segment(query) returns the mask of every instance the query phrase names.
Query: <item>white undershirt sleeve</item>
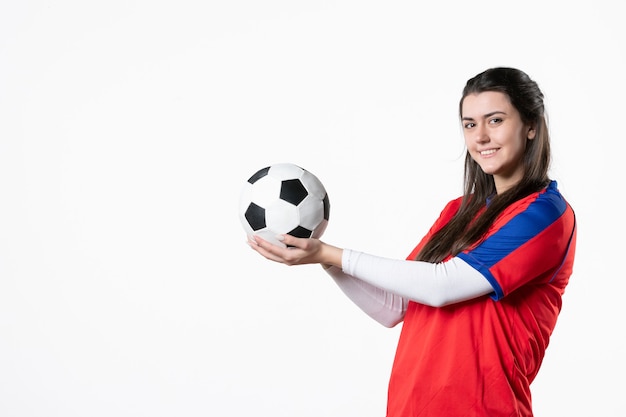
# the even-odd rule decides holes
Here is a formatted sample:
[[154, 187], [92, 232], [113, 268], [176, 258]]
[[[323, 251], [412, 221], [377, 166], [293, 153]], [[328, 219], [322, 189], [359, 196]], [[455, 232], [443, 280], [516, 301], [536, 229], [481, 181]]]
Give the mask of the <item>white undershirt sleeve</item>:
[[349, 298], [362, 310], [372, 318], [384, 326], [390, 328], [395, 326], [403, 320], [408, 301], [402, 297], [368, 283], [345, 273], [339, 268], [331, 266], [325, 270], [333, 279], [344, 293]]
[[455, 257], [448, 261], [436, 264], [427, 262], [391, 259], [371, 255], [347, 249], [343, 249], [342, 268], [345, 273], [378, 288], [419, 303], [435, 307], [440, 307], [464, 301], [492, 293], [493, 289], [490, 283], [481, 273], [459, 258]]

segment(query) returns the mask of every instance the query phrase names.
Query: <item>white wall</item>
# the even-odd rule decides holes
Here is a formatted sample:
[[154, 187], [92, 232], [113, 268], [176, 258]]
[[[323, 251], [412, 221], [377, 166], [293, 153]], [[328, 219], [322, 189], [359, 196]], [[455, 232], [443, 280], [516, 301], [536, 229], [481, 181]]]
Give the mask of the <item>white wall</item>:
[[625, 32], [616, 1], [570, 2], [565, 6], [533, 1], [507, 6], [489, 2], [275, 1], [2, 1], [0, 5], [0, 411], [1, 416], [164, 416], [383, 417], [387, 380], [399, 329], [383, 329], [352, 305], [317, 266], [289, 267], [264, 261], [248, 248], [237, 215], [238, 190], [250, 174], [271, 162], [296, 162], [322, 179], [331, 197], [331, 218], [325, 241], [386, 256], [405, 257], [447, 201], [461, 193], [463, 143], [456, 115], [464, 80], [493, 65], [519, 66], [537, 80], [546, 95], [553, 137], [554, 162], [552, 174], [578, 213], [579, 229], [577, 264], [544, 365], [533, 387], [536, 415], [617, 415], [622, 409], [620, 378], [625, 373], [622, 298], [624, 273], [618, 265], [625, 228], [619, 197], [623, 192]]

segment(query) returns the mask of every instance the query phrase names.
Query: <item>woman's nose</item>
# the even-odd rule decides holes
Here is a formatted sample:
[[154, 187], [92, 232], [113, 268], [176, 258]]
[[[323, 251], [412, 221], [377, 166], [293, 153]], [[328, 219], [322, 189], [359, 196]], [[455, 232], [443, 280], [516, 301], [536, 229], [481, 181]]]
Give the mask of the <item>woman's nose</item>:
[[474, 138], [475, 142], [480, 143], [484, 143], [489, 141], [489, 137], [487, 132], [485, 128], [481, 126], [477, 126], [474, 130]]

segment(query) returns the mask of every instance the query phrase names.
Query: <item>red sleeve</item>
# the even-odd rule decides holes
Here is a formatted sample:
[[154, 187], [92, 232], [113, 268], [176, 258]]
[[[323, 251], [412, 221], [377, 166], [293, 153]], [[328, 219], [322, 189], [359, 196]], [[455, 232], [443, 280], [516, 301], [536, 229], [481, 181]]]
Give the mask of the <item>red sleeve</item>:
[[575, 245], [575, 220], [573, 210], [553, 186], [544, 191], [533, 194], [515, 203], [501, 214], [484, 238], [475, 246], [457, 255], [484, 275], [494, 288], [494, 299], [499, 299], [531, 281], [536, 284], [552, 282], [556, 277], [555, 285], [563, 288], [571, 272]]

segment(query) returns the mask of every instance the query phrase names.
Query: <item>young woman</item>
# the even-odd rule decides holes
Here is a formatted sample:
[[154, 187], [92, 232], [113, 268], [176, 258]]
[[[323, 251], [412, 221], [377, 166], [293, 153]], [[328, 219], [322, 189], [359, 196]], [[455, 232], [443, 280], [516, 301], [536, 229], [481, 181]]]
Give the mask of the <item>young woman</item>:
[[317, 239], [301, 239], [282, 234], [279, 238], [292, 247], [284, 249], [257, 237], [249, 237], [250, 246], [266, 258], [289, 265], [320, 263], [348, 297], [373, 318], [388, 327], [403, 323], [389, 384], [387, 413], [388, 417], [445, 416], [533, 416], [530, 385], [537, 374], [561, 308], [561, 298], [572, 272], [576, 240], [575, 213], [557, 189], [557, 183], [549, 178], [550, 146], [542, 93], [537, 84], [522, 71], [512, 68], [491, 68], [468, 80], [460, 101], [460, 117], [467, 149], [464, 174], [465, 188], [463, 196], [449, 202], [431, 228], [405, 260], [388, 259], [329, 245]]

